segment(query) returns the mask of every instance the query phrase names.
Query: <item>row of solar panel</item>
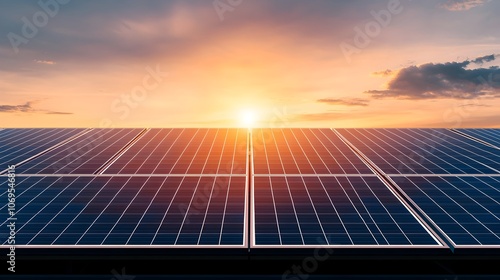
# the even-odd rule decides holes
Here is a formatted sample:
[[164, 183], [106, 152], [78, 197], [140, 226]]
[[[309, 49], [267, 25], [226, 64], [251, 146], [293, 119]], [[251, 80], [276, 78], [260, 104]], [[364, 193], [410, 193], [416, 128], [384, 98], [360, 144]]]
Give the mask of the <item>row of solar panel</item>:
[[[247, 219], [247, 181], [245, 177], [232, 176], [224, 177], [147, 177], [137, 176], [25, 177], [17, 177], [17, 244], [40, 245], [99, 245], [103, 244], [138, 245], [245, 245], [245, 227]], [[255, 177], [252, 189], [252, 234], [254, 246], [296, 245], [313, 245], [324, 244], [342, 246], [348, 245], [401, 246], [443, 246], [442, 241], [435, 238], [435, 234], [377, 176], [337, 176], [315, 177], [287, 176]], [[455, 246], [500, 246], [499, 202], [500, 198], [500, 177], [413, 176], [392, 178], [416, 205], [421, 208], [430, 219]], [[9, 223], [7, 202], [0, 208], [1, 228]], [[0, 199], [7, 201], [7, 191], [3, 191]], [[6, 190], [6, 181], [0, 185]], [[4, 245], [8, 242], [3, 235]]]
[[[499, 247], [500, 178], [495, 170], [500, 149], [492, 139], [498, 139], [498, 130], [474, 130], [460, 131], [492, 144], [487, 145], [457, 133], [441, 129], [428, 130], [394, 129], [385, 130], [261, 129], [253, 132], [251, 148], [254, 160], [251, 193], [251, 223], [248, 223], [247, 201], [247, 131], [234, 129], [181, 129], [53, 130], [0, 130], [1, 160], [19, 162], [16, 173], [22, 174], [39, 173], [33, 176], [18, 175], [17, 190], [19, 210], [18, 244], [41, 245], [87, 245], [246, 246], [248, 238], [253, 246], [316, 246], [324, 243], [332, 246], [421, 247], [443, 247], [443, 241], [433, 232], [433, 228], [454, 247]], [[401, 191], [408, 204], [386, 183], [383, 179], [389, 180]], [[51, 174], [110, 174], [99, 176], [45, 176]], [[5, 205], [0, 210], [1, 226], [8, 222]], [[476, 171], [478, 176], [465, 175], [466, 171]], [[249, 239], [246, 233], [246, 224], [252, 230]], [[3, 191], [0, 199], [6, 199], [8, 191]], [[232, 176], [211, 176], [212, 172]], [[7, 190], [5, 180], [1, 188]]]
[[[144, 132], [140, 129], [5, 129], [0, 132], [0, 166], [18, 163], [17, 174], [218, 174], [223, 175], [246, 174], [248, 132], [242, 129], [151, 129]], [[500, 130], [489, 129], [477, 130], [465, 129], [458, 133], [444, 129], [257, 129], [252, 134], [253, 169], [255, 174], [373, 174], [372, 170], [351, 150], [350, 145], [363, 154], [385, 174], [500, 174]]]

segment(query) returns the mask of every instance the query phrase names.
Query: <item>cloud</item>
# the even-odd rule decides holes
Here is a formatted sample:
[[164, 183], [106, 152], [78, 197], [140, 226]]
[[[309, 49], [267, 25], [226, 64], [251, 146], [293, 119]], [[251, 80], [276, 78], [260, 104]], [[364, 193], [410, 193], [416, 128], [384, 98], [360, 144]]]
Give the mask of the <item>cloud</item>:
[[447, 2], [441, 5], [441, 7], [450, 11], [464, 11], [469, 10], [476, 7], [481, 6], [486, 3], [490, 1], [488, 0], [448, 0]]
[[331, 105], [335, 105], [354, 106], [368, 106], [369, 104], [369, 100], [365, 99], [358, 98], [348, 99], [340, 99], [324, 98], [326, 99], [321, 99], [317, 100], [317, 102], [324, 103]]
[[71, 115], [74, 113], [66, 112], [50, 111], [49, 111], [45, 114], [58, 115]]
[[495, 60], [495, 55], [491, 54], [493, 55], [482, 56], [484, 57], [479, 57], [471, 61], [472, 63], [481, 65], [486, 62], [489, 62]]
[[33, 104], [37, 102], [35, 101], [29, 101], [24, 104], [18, 105], [0, 105], [0, 113], [41, 113], [59, 115], [70, 115], [74, 113], [66, 112], [50, 111], [46, 110], [34, 109]]
[[471, 103], [473, 104], [464, 104], [458, 106], [460, 107], [492, 107], [492, 105], [482, 104], [477, 104]]
[[394, 73], [395, 72], [389, 69], [388, 69], [384, 71], [380, 71], [372, 73], [373, 76], [379, 76], [383, 77], [392, 76]]
[[500, 71], [499, 67], [495, 66], [488, 68], [466, 69], [471, 63], [480, 64], [487, 61], [492, 61], [497, 57], [494, 55], [488, 55], [471, 60], [467, 60], [462, 62], [433, 63], [429, 63], [418, 66], [412, 66], [401, 69], [398, 73], [388, 84], [387, 89], [383, 90], [369, 90], [365, 92], [371, 95], [375, 98], [423, 99], [437, 99], [442, 98], [465, 99], [469, 99], [481, 97], [500, 97]]
[[19, 105], [0, 105], [0, 112], [32, 112], [33, 110], [32, 106], [31, 105], [32, 102], [26, 102], [25, 104]]
[[53, 61], [49, 60], [34, 60], [35, 63], [40, 64], [52, 65], [57, 64]]

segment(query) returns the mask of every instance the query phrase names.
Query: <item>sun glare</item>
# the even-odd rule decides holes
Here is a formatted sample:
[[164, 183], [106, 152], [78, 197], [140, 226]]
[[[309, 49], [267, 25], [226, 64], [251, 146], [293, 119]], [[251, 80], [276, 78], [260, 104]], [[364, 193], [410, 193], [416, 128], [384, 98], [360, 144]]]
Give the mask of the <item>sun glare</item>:
[[250, 128], [254, 126], [256, 124], [257, 118], [255, 111], [248, 109], [247, 109], [240, 112], [240, 122], [241, 126]]

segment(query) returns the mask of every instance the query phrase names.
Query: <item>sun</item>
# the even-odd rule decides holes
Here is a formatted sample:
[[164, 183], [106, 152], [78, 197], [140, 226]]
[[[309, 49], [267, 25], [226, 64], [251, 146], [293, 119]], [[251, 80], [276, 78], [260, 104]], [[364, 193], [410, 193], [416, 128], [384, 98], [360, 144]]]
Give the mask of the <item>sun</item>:
[[240, 111], [240, 119], [239, 117], [240, 124], [241, 126], [250, 128], [254, 126], [256, 124], [258, 117], [257, 119], [257, 115], [255, 111], [250, 109], [247, 109]]

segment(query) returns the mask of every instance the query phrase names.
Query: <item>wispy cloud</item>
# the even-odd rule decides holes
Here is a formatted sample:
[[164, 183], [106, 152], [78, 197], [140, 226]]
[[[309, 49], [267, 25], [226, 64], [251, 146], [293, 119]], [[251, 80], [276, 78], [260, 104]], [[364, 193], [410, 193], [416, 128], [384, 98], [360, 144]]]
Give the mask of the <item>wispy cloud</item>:
[[394, 73], [395, 72], [389, 69], [382, 71], [375, 72], [371, 74], [374, 76], [379, 76], [383, 77], [392, 76]]
[[54, 61], [50, 60], [34, 60], [35, 63], [40, 64], [53, 65], [57, 64]]
[[375, 98], [385, 98], [389, 97], [403, 99], [434, 99], [443, 98], [468, 99], [482, 97], [500, 97], [500, 81], [496, 81], [500, 76], [500, 71], [499, 67], [469, 69], [467, 68], [471, 63], [480, 64], [484, 62], [492, 61], [497, 57], [494, 55], [488, 55], [471, 60], [467, 60], [462, 62], [433, 63], [429, 63], [418, 66], [412, 66], [401, 69], [398, 73], [388, 84], [387, 89], [383, 90], [369, 90], [365, 92], [371, 95]]
[[0, 105], [0, 112], [9, 112], [7, 113], [16, 112], [32, 112], [33, 110], [32, 106], [32, 102], [26, 102], [25, 104], [19, 105]]
[[369, 100], [365, 99], [358, 98], [346, 99], [337, 99], [329, 98], [325, 98], [323, 99], [318, 99], [317, 102], [323, 103], [331, 105], [335, 105], [352, 106], [368, 106], [369, 104]]
[[55, 115], [71, 115], [74, 113], [66, 112], [53, 111], [50, 111], [46, 112], [46, 114]]
[[29, 101], [25, 103], [20, 105], [0, 105], [0, 113], [41, 113], [45, 114], [62, 115], [70, 115], [74, 113], [66, 112], [54, 111], [38, 109], [34, 108], [33, 105], [37, 101]]
[[451, 11], [464, 11], [469, 10], [476, 7], [481, 6], [486, 3], [490, 1], [488, 0], [448, 0], [447, 2], [441, 5], [441, 7]]
[[458, 106], [460, 107], [492, 107], [492, 105], [482, 104], [476, 104], [473, 103], [469, 104], [464, 104]]

